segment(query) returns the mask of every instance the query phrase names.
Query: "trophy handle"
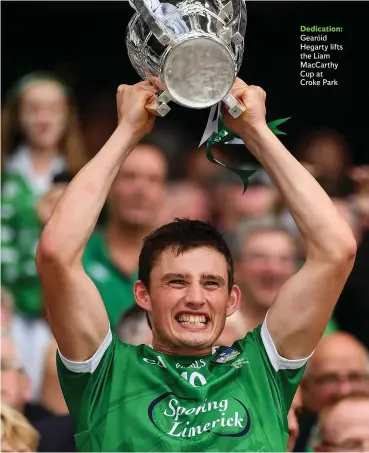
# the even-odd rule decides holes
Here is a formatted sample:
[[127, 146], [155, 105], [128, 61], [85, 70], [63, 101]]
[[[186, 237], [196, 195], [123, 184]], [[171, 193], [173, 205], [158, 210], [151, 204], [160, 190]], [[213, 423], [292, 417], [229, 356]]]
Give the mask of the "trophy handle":
[[242, 113], [247, 109], [244, 105], [237, 101], [237, 100], [232, 94], [228, 93], [222, 100], [227, 107], [229, 107], [228, 113], [235, 119], [242, 115]]
[[168, 45], [172, 41], [172, 37], [163, 26], [159, 23], [150, 9], [149, 9], [144, 0], [131, 0], [136, 10], [147, 24], [151, 31], [157, 39], [162, 45]]
[[164, 91], [158, 97], [155, 101], [152, 101], [145, 106], [146, 110], [151, 114], [158, 116], [164, 117], [171, 109], [168, 105], [168, 103], [171, 99], [169, 93], [168, 93]]

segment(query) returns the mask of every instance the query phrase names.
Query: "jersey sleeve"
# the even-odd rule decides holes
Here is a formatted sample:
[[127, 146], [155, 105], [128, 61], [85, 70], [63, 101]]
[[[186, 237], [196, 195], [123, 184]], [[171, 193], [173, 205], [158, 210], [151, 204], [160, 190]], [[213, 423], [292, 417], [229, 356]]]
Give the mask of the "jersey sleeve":
[[112, 387], [114, 366], [117, 359], [127, 346], [121, 342], [109, 329], [109, 331], [104, 341], [93, 357], [86, 361], [82, 362], [77, 362], [71, 361], [62, 356], [59, 350], [57, 352], [57, 369], [60, 383], [63, 394], [71, 416], [74, 423], [76, 436], [88, 432], [91, 428], [96, 426], [100, 423], [99, 418], [99, 414], [107, 413], [109, 409], [111, 388]]
[[245, 340], [249, 337], [251, 342], [256, 346], [258, 350], [265, 369], [266, 369], [271, 386], [275, 387], [281, 403], [284, 407], [285, 411], [288, 412], [295, 394], [302, 378], [306, 367], [307, 362], [313, 353], [309, 357], [293, 360], [280, 356], [278, 352], [271, 336], [268, 330], [266, 317], [263, 323], [246, 336]]

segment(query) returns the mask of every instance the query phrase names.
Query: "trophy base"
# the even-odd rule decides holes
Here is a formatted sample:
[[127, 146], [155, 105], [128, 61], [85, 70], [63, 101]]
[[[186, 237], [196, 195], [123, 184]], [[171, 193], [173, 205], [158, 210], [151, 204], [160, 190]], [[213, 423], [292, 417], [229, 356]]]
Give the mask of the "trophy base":
[[193, 36], [182, 41], [173, 47], [167, 55], [164, 62], [161, 76], [172, 100], [180, 105], [190, 108], [199, 109], [207, 108], [221, 101], [229, 92], [235, 80], [235, 67], [233, 58], [226, 46], [222, 42], [202, 36]]

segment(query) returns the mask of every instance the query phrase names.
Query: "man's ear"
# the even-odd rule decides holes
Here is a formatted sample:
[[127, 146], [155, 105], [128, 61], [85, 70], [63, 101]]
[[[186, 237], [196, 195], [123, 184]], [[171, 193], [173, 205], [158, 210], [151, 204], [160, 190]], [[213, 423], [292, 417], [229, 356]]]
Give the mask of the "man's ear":
[[143, 309], [147, 312], [151, 312], [152, 307], [151, 302], [151, 300], [148, 292], [145, 286], [142, 281], [139, 280], [135, 282], [134, 287], [134, 296], [137, 304]]
[[232, 315], [237, 309], [240, 302], [241, 297], [241, 293], [240, 289], [237, 285], [233, 285], [229, 298], [227, 306], [226, 316], [228, 317]]

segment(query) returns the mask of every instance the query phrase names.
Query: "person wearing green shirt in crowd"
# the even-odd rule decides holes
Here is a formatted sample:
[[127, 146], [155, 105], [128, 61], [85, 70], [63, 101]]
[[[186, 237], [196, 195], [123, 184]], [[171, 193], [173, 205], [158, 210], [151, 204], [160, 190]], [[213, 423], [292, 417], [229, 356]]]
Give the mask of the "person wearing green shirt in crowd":
[[1, 220], [2, 226], [1, 249], [1, 284], [13, 295], [17, 313], [15, 321], [19, 335], [17, 342], [32, 383], [32, 396], [37, 397], [39, 383], [36, 382], [43, 355], [44, 345], [48, 343], [50, 334], [49, 329], [43, 318], [45, 314], [41, 288], [35, 265], [35, 254], [43, 223], [37, 212], [38, 201], [50, 190], [55, 175], [66, 170], [75, 175], [87, 160], [81, 133], [79, 127], [75, 102], [71, 91], [65, 83], [54, 74], [41, 72], [36, 72], [23, 76], [10, 90], [2, 113], [2, 183]]
[[167, 167], [166, 159], [161, 150], [147, 140], [139, 143], [121, 167], [108, 195], [105, 226], [99, 227], [88, 242], [83, 257], [83, 263], [85, 271], [95, 284], [105, 304], [112, 330], [115, 331], [116, 326], [123, 313], [135, 304], [133, 289], [137, 276], [138, 261], [143, 239], [157, 226], [158, 214], [161, 210], [164, 202]]
[[157, 91], [147, 80], [133, 86], [121, 85], [117, 92], [118, 126], [101, 150], [68, 186], [45, 228], [39, 243], [36, 260], [48, 310], [50, 324], [58, 344], [57, 363], [62, 390], [75, 425], [78, 451], [284, 451], [287, 445], [288, 435], [287, 414], [308, 359], [322, 336], [336, 302], [354, 263], [357, 246], [351, 231], [321, 187], [287, 150], [268, 127], [265, 118], [265, 93], [260, 87], [248, 86], [238, 78], [230, 92], [247, 107], [238, 120], [224, 113], [226, 126], [241, 137], [250, 151], [268, 172], [284, 198], [306, 243], [308, 257], [303, 267], [282, 285], [264, 322], [230, 347], [213, 348], [224, 327], [226, 318], [234, 313], [240, 301], [240, 289], [234, 282], [232, 257], [222, 236], [213, 226], [196, 220], [179, 220], [162, 226], [144, 240], [139, 260], [139, 278], [134, 287], [135, 301], [147, 312], [153, 333], [152, 347], [123, 344], [111, 331], [107, 314], [99, 292], [84, 271], [82, 263], [83, 252], [121, 165], [144, 135], [153, 128], [155, 117], [144, 108], [156, 99]]

